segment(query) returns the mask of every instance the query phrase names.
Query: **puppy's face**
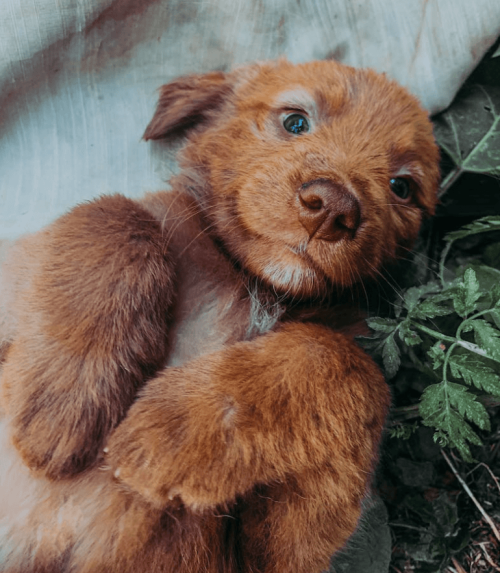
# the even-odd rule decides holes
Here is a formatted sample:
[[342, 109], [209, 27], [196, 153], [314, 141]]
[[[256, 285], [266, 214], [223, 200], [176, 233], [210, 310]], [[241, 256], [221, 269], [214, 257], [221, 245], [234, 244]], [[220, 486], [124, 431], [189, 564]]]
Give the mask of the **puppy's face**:
[[417, 234], [423, 213], [433, 213], [438, 179], [438, 153], [427, 114], [406, 90], [370, 70], [358, 70], [329, 61], [297, 65], [281, 61], [240, 68], [229, 74], [216, 73], [185, 78], [164, 87], [157, 112], [145, 133], [147, 139], [159, 138], [178, 128], [191, 127], [188, 143], [181, 157], [182, 174], [179, 181], [195, 190], [208, 218], [228, 250], [243, 266], [279, 291], [298, 296], [320, 296], [334, 285], [347, 286], [377, 273], [383, 263], [395, 257], [399, 248], [410, 247]]

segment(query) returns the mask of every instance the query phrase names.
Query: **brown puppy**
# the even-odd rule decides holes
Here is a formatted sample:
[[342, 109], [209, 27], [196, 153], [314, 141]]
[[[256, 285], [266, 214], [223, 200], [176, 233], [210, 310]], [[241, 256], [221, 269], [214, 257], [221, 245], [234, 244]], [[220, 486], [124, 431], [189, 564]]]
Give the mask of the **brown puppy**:
[[154, 140], [185, 131], [188, 140], [179, 157], [181, 172], [171, 180], [172, 191], [150, 195], [140, 202], [113, 195], [79, 206], [41, 232], [16, 244], [6, 267], [1, 345], [3, 349], [0, 494], [0, 572], [232, 573], [315, 573], [327, 568], [330, 555], [343, 546], [356, 527], [375, 462], [390, 395], [377, 366], [351, 339], [358, 313], [336, 312], [335, 299], [340, 291], [379, 273], [381, 266], [414, 241], [424, 212], [433, 213], [438, 177], [438, 154], [427, 115], [405, 90], [372, 71], [352, 69], [330, 61], [297, 65], [281, 61], [180, 79], [163, 87], [157, 111], [144, 136]]

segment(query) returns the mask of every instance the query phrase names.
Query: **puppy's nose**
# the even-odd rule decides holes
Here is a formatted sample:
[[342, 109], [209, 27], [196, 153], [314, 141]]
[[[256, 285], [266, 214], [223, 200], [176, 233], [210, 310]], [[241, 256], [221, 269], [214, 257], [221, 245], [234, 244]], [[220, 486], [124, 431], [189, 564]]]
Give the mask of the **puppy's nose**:
[[352, 239], [355, 235], [360, 223], [361, 213], [358, 199], [344, 186], [327, 179], [319, 179], [303, 184], [300, 188], [298, 194], [298, 216], [299, 220], [308, 233], [310, 237], [328, 241], [336, 241], [343, 238]]

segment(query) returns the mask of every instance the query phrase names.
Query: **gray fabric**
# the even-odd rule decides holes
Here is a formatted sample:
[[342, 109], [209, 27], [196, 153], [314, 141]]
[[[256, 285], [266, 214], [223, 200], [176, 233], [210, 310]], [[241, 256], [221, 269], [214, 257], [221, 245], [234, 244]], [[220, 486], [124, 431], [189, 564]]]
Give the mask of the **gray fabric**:
[[157, 87], [179, 74], [227, 67], [237, 63], [285, 55], [293, 61], [332, 57], [357, 66], [370, 66], [387, 73], [409, 87], [432, 112], [445, 107], [469, 72], [500, 33], [500, 3], [496, 0], [406, 0], [238, 0], [3, 0], [0, 9], [0, 238], [11, 238], [40, 227], [76, 203], [103, 193], [121, 192], [134, 197], [163, 187], [171, 165], [164, 151], [158, 153], [162, 162], [140, 138], [153, 112]]
[[387, 573], [389, 569], [392, 551], [391, 534], [388, 522], [388, 514], [385, 506], [381, 498], [375, 495], [367, 501], [359, 528], [350, 539], [346, 547], [332, 559], [329, 573]]

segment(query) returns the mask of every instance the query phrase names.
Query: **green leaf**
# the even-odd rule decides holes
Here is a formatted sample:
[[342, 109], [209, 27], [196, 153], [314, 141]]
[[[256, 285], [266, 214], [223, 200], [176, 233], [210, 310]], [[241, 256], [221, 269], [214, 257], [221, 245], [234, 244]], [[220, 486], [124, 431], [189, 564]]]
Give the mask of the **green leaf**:
[[398, 346], [394, 339], [394, 333], [388, 336], [383, 345], [382, 354], [382, 358], [387, 377], [390, 378], [394, 377], [398, 370], [401, 362], [400, 357], [400, 351]]
[[439, 291], [440, 287], [438, 283], [434, 281], [432, 281], [424, 285], [412, 287], [408, 289], [404, 294], [403, 303], [406, 309], [411, 312], [418, 302], [424, 295], [435, 292]]
[[456, 384], [449, 382], [447, 382], [448, 395], [450, 402], [464, 418], [476, 424], [481, 430], [490, 430], [490, 423], [488, 414], [484, 406], [479, 402], [477, 402], [477, 397], [469, 392], [465, 387], [460, 384]]
[[411, 324], [409, 320], [406, 320], [401, 323], [398, 331], [400, 339], [408, 346], [414, 346], [419, 344], [422, 342], [422, 338], [414, 331], [410, 327]]
[[398, 302], [394, 302], [393, 305], [394, 313], [397, 319], [398, 318], [399, 318], [403, 310], [403, 306]]
[[492, 55], [491, 58], [495, 58], [500, 56], [500, 46], [499, 46]]
[[427, 353], [429, 357], [433, 360], [433, 368], [436, 369], [443, 365], [445, 357], [445, 353], [446, 347], [442, 341], [438, 341], [429, 349]]
[[476, 220], [456, 231], [447, 234], [444, 238], [445, 241], [449, 243], [454, 241], [471, 235], [478, 234], [483, 232], [496, 231], [500, 230], [500, 216], [487, 216]]
[[428, 386], [423, 392], [419, 408], [420, 413], [424, 421], [432, 418], [441, 412], [444, 398], [442, 394], [444, 385], [441, 383]]
[[403, 440], [408, 440], [418, 429], [418, 423], [414, 422], [413, 424], [399, 424], [392, 428], [389, 428], [388, 431], [391, 438], [395, 438]]
[[500, 378], [493, 369], [488, 366], [480, 359], [475, 356], [468, 354], [452, 354], [448, 362], [450, 366], [452, 374], [455, 378], [461, 377], [466, 383], [475, 385], [477, 388], [495, 396], [500, 397]]
[[[500, 311], [498, 310], [492, 310], [489, 314], [488, 312], [488, 317], [495, 323], [496, 327], [500, 329]], [[499, 305], [498, 301], [495, 305], [495, 306], [499, 306]], [[492, 293], [492, 297], [495, 301], [493, 294], [495, 293]]]
[[467, 297], [466, 304], [473, 304], [473, 302], [479, 298], [480, 294], [478, 294], [479, 288], [479, 283], [477, 279], [475, 271], [471, 268], [467, 268], [464, 273], [463, 283], [464, 285]]
[[414, 307], [410, 314], [412, 318], [423, 319], [430, 319], [434, 318], [438, 316], [445, 316], [453, 313], [454, 312], [452, 308], [437, 305], [435, 301], [430, 299], [428, 299]]
[[470, 322], [475, 332], [475, 338], [476, 344], [486, 351], [488, 357], [500, 363], [500, 330], [496, 329], [495, 327], [485, 320], [477, 319]]
[[434, 132], [439, 145], [443, 148], [458, 167], [464, 171], [496, 175], [500, 173], [500, 88], [491, 86], [471, 85], [461, 90], [456, 99], [450, 107], [434, 119]]
[[500, 282], [492, 288], [491, 292], [491, 296], [492, 302], [495, 307], [500, 307]]
[[477, 263], [471, 263], [466, 267], [471, 269], [475, 272], [479, 285], [481, 291], [486, 294], [492, 289], [499, 285], [500, 281], [500, 271], [490, 266], [485, 265]]
[[479, 289], [479, 284], [475, 272], [472, 268], [466, 268], [463, 279], [455, 288], [454, 292], [453, 303], [455, 310], [459, 316], [464, 317], [476, 310], [476, 302], [482, 295]]
[[463, 458], [467, 461], [472, 461], [471, 453], [467, 442], [477, 445], [483, 444], [480, 439], [465, 420], [466, 418], [475, 423], [482, 429], [489, 429], [489, 418], [483, 405], [476, 401], [476, 397], [468, 392], [464, 386], [448, 382], [429, 386], [423, 393], [419, 409], [424, 425], [431, 426], [437, 429], [437, 439], [443, 444], [447, 442], [458, 449]]
[[373, 330], [386, 333], [391, 333], [397, 328], [398, 324], [397, 320], [386, 318], [376, 317], [367, 319], [367, 323], [369, 327]]

